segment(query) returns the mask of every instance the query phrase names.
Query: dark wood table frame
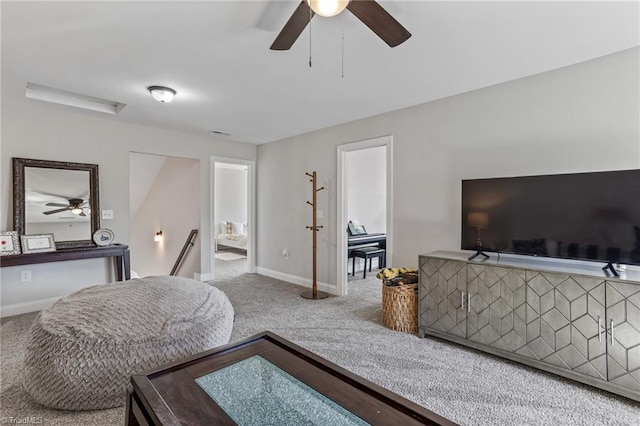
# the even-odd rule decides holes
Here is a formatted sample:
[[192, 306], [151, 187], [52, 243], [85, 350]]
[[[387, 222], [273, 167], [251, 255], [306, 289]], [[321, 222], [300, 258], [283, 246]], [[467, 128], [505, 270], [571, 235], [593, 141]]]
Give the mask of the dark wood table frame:
[[87, 259], [106, 257], [112, 257], [114, 261], [115, 273], [116, 281], [130, 280], [130, 254], [128, 246], [123, 244], [113, 244], [106, 246], [64, 248], [51, 252], [23, 254], [4, 256], [0, 257], [0, 267], [8, 267], [25, 265]]
[[197, 378], [256, 355], [260, 356], [353, 413], [372, 425], [453, 425], [456, 424], [400, 396], [338, 366], [268, 331], [158, 368], [133, 375], [131, 381], [134, 390], [127, 395], [126, 426], [151, 425], [232, 425], [236, 424], [195, 381]]

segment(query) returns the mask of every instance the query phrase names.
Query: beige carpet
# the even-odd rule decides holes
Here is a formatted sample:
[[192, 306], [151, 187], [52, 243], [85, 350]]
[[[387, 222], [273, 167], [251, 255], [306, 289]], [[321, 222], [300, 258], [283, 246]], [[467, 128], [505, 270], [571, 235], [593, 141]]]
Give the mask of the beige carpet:
[[[381, 325], [381, 285], [375, 277], [349, 281], [349, 295], [316, 301], [300, 298], [300, 287], [254, 274], [244, 274], [214, 284], [226, 293], [234, 306], [236, 318], [231, 339], [236, 340], [268, 329], [360, 375], [458, 423], [468, 425], [639, 425], [640, 404], [605, 392], [527, 367], [433, 338], [421, 339], [414, 335], [388, 330]], [[34, 314], [3, 319], [0, 333], [2, 378], [0, 398], [2, 402], [1, 417], [22, 419], [29, 416], [41, 418], [44, 425], [123, 425], [125, 408], [81, 413], [50, 410], [36, 404], [22, 390], [20, 375], [23, 337]]]
[[[215, 280], [216, 282], [230, 280], [228, 279], [237, 278], [248, 271], [248, 261], [245, 254], [232, 251], [219, 251], [214, 258], [214, 268]], [[228, 261], [217, 256], [218, 254], [223, 255], [228, 258], [232, 256], [236, 258]], [[235, 257], [237, 256], [243, 256], [241, 257]]]

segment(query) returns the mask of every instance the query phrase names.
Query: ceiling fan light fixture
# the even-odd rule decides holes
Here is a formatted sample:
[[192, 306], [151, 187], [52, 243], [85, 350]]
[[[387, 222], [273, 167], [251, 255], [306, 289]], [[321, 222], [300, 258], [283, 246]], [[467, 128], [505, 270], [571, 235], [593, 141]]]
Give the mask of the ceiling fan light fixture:
[[161, 86], [149, 86], [148, 90], [156, 101], [163, 103], [167, 103], [172, 101], [177, 92], [173, 89], [167, 87]]
[[78, 215], [82, 213], [83, 211], [83, 209], [79, 207], [75, 207], [70, 210], [71, 212], [72, 213]]
[[337, 15], [343, 11], [348, 5], [351, 0], [306, 0], [310, 8], [317, 14], [324, 17], [332, 17]]

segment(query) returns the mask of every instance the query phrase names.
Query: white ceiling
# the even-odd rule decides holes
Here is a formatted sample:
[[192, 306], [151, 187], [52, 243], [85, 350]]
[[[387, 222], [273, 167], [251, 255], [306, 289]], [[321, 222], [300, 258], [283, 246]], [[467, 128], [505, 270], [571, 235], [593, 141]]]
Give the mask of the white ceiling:
[[[24, 98], [27, 81], [128, 104], [114, 119], [194, 133], [215, 139], [226, 138], [207, 133], [213, 129], [233, 134], [228, 139], [253, 143], [263, 143], [481, 88], [577, 63], [640, 45], [638, 1], [615, 2], [609, 1], [532, 2], [512, 1], [482, 2], [380, 1], [413, 35], [408, 41], [392, 50], [349, 12], [335, 18], [315, 17], [311, 24], [313, 68], [309, 68], [309, 32], [308, 27], [290, 51], [276, 52], [268, 48], [299, 2], [237, 1], [155, 2], [59, 2], [2, 1], [2, 102], [42, 102]], [[179, 93], [171, 104], [155, 103], [146, 90], [148, 85], [167, 85]], [[344, 79], [341, 75], [341, 34], [344, 27]]]

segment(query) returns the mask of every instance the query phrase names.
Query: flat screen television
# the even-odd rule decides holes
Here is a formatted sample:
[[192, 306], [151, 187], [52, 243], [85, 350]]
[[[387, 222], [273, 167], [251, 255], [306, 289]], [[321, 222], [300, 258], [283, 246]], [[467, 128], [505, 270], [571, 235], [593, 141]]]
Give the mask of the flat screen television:
[[484, 251], [625, 264], [640, 265], [640, 169], [602, 172], [481, 179], [462, 180], [462, 229], [461, 248], [465, 250], [477, 250], [479, 236]]

